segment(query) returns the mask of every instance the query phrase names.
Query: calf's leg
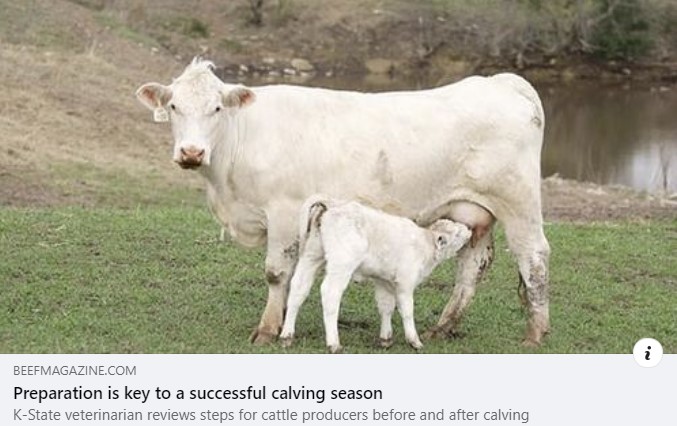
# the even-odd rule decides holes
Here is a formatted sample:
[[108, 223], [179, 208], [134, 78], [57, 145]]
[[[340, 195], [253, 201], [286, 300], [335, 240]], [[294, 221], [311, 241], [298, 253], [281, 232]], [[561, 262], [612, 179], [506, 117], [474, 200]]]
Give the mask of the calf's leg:
[[396, 295], [397, 306], [401, 317], [406, 341], [416, 350], [422, 349], [423, 345], [420, 340], [415, 326], [414, 315], [413, 286], [403, 286], [406, 288], [397, 290]]
[[289, 347], [292, 343], [295, 331], [295, 322], [300, 307], [306, 299], [312, 286], [317, 270], [322, 264], [324, 260], [321, 252], [314, 251], [311, 247], [307, 246], [301, 255], [291, 280], [284, 323], [280, 337], [284, 347]]
[[326, 345], [330, 353], [338, 353], [342, 351], [339, 338], [338, 329], [338, 317], [340, 309], [340, 304], [342, 296], [350, 281], [354, 268], [331, 268], [329, 264], [327, 266], [327, 273], [321, 285], [321, 298], [326, 339]]
[[395, 296], [387, 284], [376, 280], [375, 287], [375, 297], [377, 306], [381, 320], [379, 339], [378, 343], [381, 348], [388, 348], [393, 345], [392, 316], [396, 306], [396, 301]]

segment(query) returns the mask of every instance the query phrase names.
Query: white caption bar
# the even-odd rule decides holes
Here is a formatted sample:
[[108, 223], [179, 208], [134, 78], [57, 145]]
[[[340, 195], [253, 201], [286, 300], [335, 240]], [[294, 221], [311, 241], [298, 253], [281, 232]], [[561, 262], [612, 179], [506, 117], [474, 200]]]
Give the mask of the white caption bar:
[[272, 424], [305, 425], [382, 424], [545, 425], [550, 426], [580, 424], [593, 425], [677, 424], [674, 408], [674, 382], [677, 377], [677, 355], [665, 355], [659, 365], [653, 368], [643, 368], [629, 355], [354, 355], [332, 356], [308, 355], [0, 355], [0, 425], [98, 425], [237, 424], [241, 425]]

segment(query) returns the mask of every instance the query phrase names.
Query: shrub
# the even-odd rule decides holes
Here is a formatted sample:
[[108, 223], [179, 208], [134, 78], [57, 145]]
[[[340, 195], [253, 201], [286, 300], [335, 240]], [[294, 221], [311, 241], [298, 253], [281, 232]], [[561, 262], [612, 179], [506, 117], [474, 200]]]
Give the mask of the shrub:
[[601, 19], [593, 31], [591, 41], [594, 48], [593, 53], [608, 59], [632, 59], [647, 54], [652, 46], [650, 27], [645, 11], [637, 0], [624, 0], [620, 1], [606, 0], [598, 0], [601, 10]]

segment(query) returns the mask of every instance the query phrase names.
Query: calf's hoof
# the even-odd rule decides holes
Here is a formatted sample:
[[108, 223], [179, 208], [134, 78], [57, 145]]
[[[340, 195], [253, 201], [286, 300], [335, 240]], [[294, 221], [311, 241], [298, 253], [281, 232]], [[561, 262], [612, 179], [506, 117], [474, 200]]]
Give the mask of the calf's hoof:
[[257, 328], [251, 334], [249, 339], [252, 344], [260, 346], [263, 345], [270, 344], [276, 341], [278, 333], [271, 332], [263, 329]]
[[343, 353], [343, 347], [339, 345], [336, 345], [332, 346], [327, 346], [327, 351], [331, 354], [339, 354]]
[[383, 349], [387, 349], [391, 347], [392, 346], [394, 342], [392, 337], [388, 338], [383, 338], [379, 337], [377, 341], [377, 346]]
[[293, 344], [294, 338], [293, 334], [292, 336], [280, 336], [279, 340], [282, 347], [284, 348], [288, 348], [292, 346]]
[[415, 340], [417, 341], [410, 341], [408, 342], [411, 347], [417, 351], [420, 351], [423, 347], [423, 345], [420, 340]]

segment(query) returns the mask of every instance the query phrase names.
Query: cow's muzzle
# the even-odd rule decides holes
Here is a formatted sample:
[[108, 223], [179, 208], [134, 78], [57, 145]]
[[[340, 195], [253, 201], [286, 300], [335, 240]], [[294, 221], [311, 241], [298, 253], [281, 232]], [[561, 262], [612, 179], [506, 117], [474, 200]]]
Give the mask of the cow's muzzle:
[[179, 159], [175, 160], [180, 167], [184, 169], [194, 169], [202, 165], [204, 159], [205, 153], [205, 149], [200, 149], [193, 147], [187, 148], [181, 148]]

